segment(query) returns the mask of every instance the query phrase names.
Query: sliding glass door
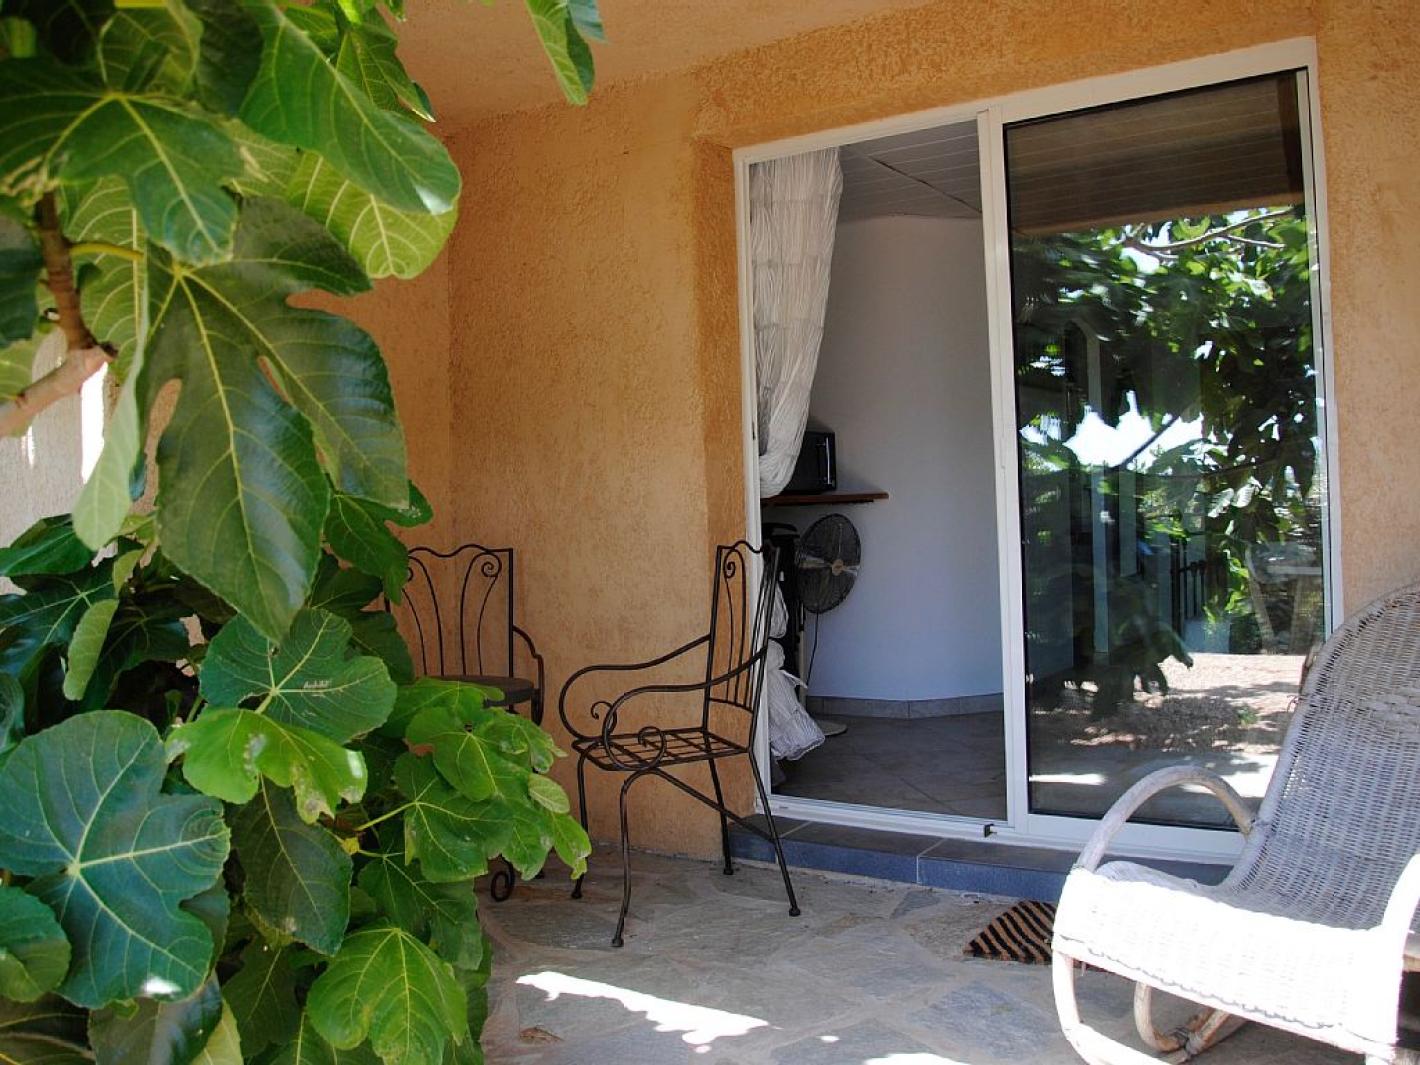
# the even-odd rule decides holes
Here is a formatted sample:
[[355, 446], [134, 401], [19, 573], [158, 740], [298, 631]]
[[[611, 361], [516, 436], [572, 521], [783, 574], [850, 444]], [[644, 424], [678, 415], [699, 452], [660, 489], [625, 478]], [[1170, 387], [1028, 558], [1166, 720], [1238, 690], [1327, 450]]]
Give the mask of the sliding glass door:
[[[1161, 766], [1189, 762], [1219, 771], [1254, 803], [1266, 788], [1308, 654], [1328, 628], [1328, 544], [1314, 257], [1309, 209], [1310, 151], [1300, 75], [1288, 72], [1004, 125], [1003, 135], [1010, 278], [1011, 353], [1024, 641], [1027, 809], [1033, 815], [1097, 818], [1136, 780]], [[1193, 828], [1224, 827], [1227, 815], [1205, 794], [1176, 790], [1146, 806], [1144, 820]]]

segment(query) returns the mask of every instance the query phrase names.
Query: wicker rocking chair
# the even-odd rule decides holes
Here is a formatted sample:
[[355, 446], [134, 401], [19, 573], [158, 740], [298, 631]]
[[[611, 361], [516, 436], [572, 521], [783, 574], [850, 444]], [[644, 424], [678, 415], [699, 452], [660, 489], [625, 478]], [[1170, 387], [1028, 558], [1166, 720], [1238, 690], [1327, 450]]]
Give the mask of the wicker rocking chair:
[[[1402, 972], [1420, 967], [1420, 938], [1415, 935], [1420, 894], [1420, 584], [1371, 603], [1329, 638], [1307, 676], [1270, 785], [1255, 819], [1233, 787], [1214, 774], [1184, 765], [1158, 771], [1133, 786], [1110, 810], [1067, 878], [1056, 919], [1053, 948], [1055, 998], [1063, 1031], [1080, 1056], [1094, 1065], [1142, 1065], [1159, 1059], [1114, 1041], [1081, 1022], [1073, 987], [1079, 962], [1135, 980], [1134, 1020], [1146, 1045], [1176, 1061], [1193, 1056], [1252, 1019], [1365, 1055], [1368, 1065], [1414, 1061], [1412, 1052], [1398, 1048], [1397, 1018]], [[1165, 788], [1201, 784], [1223, 802], [1246, 839], [1232, 872], [1218, 886], [1205, 886], [1123, 860], [1100, 864], [1112, 837], [1145, 801]], [[1156, 1029], [1150, 1012], [1155, 988], [1205, 1006], [1184, 1028], [1166, 1034]]]

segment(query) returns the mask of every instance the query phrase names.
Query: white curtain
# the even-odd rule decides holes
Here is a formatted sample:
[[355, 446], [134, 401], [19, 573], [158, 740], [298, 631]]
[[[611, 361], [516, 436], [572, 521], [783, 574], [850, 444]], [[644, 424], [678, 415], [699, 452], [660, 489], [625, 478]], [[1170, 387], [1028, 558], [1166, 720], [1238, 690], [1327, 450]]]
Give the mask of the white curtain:
[[760, 484], [762, 497], [778, 494], [789, 480], [801, 446], [822, 335], [842, 177], [838, 149], [832, 148], [754, 164], [750, 173], [750, 236], [754, 302], [755, 347], [757, 368]]

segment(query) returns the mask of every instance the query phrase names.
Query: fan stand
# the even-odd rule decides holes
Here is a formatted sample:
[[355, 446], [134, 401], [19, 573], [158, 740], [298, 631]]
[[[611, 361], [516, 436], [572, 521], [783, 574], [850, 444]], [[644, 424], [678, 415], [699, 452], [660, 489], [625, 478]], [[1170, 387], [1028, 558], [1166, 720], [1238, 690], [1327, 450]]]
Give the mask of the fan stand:
[[830, 738], [840, 736], [848, 731], [848, 724], [835, 718], [820, 717], [814, 716], [813, 719], [825, 736]]

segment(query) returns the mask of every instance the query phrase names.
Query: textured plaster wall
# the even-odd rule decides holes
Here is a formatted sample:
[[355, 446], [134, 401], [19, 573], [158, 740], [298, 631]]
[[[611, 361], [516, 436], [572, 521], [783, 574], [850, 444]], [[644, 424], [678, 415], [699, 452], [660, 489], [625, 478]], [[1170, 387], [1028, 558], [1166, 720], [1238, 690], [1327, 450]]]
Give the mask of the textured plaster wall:
[[[1182, 6], [1130, 0], [953, 0], [755, 49], [679, 75], [604, 87], [585, 111], [557, 107], [506, 115], [469, 127], [450, 142], [465, 177], [464, 211], [449, 252], [451, 440], [447, 496], [435, 502], [454, 513], [457, 535], [518, 544], [526, 621], [548, 656], [551, 687], [587, 661], [646, 656], [689, 637], [703, 621], [711, 545], [743, 529], [731, 148], [772, 138], [1309, 34], [1318, 36], [1330, 193], [1346, 579], [1349, 604], [1420, 573], [1420, 497], [1411, 416], [1420, 400], [1420, 303], [1410, 293], [1420, 268], [1415, 151], [1420, 125], [1410, 3], [1203, 0]], [[651, 780], [632, 801], [636, 840], [662, 848], [709, 854], [719, 833], [713, 815]], [[593, 781], [594, 835], [612, 834], [617, 781]], [[421, 394], [404, 411], [412, 427], [447, 397]], [[735, 800], [747, 805], [750, 785], [742, 774], [730, 783]]]
[[1323, 0], [1318, 6], [1319, 87], [1326, 149], [1339, 450], [1343, 578], [1349, 611], [1401, 583], [1420, 578], [1420, 454], [1415, 429], [1420, 403], [1420, 299], [1415, 298], [1420, 271], [1420, 71], [1414, 63], [1420, 41], [1415, 3], [1405, 0], [1359, 3], [1349, 0]]

